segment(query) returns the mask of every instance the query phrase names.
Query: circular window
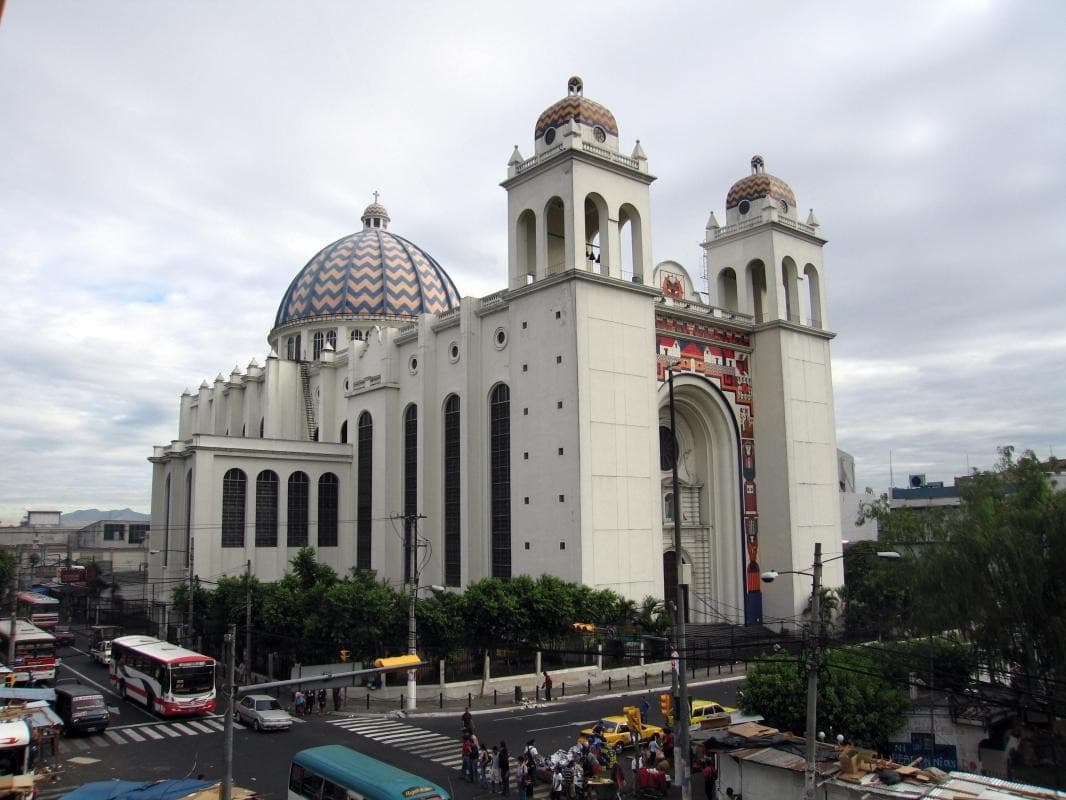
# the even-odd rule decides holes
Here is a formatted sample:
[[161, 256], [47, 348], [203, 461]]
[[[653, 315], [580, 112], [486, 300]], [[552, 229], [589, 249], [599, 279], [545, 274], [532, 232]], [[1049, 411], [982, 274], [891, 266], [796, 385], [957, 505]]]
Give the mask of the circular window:
[[598, 143], [604, 143], [606, 139], [606, 133], [605, 129], [600, 126], [595, 126], [593, 130], [593, 135], [595, 139]]
[[345, 392], [350, 391], [350, 380], [347, 378], [345, 378], [344, 384], [344, 388]]
[[660, 450], [660, 467], [662, 471], [672, 470], [677, 458], [678, 449], [676, 440], [671, 429], [666, 426], [659, 426]]
[[418, 370], [418, 361], [417, 357], [413, 356], [409, 359], [408, 366], [409, 370], [411, 374], [417, 374]]
[[449, 346], [448, 352], [449, 354], [449, 358], [452, 363], [456, 363], [459, 359], [460, 355], [459, 345], [455, 342], [452, 342]]
[[556, 136], [556, 132], [554, 127], [550, 127], [545, 131], [544, 136], [544, 141], [546, 145], [550, 145], [554, 143]]
[[501, 327], [502, 328], [497, 328], [494, 334], [494, 343], [497, 349], [502, 349], [506, 346], [507, 340], [507, 333], [505, 329]]
[[738, 210], [741, 215], [746, 215], [750, 210], [750, 204], [748, 200], [744, 200], [739, 203]]
[[787, 201], [785, 200], [781, 200], [780, 203], [782, 210], [787, 213], [789, 209], [789, 206]]

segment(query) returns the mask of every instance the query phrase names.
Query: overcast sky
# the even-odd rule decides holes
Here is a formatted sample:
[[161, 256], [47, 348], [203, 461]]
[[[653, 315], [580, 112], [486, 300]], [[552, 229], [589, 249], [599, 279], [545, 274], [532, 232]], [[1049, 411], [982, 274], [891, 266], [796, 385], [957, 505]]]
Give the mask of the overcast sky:
[[323, 245], [361, 228], [359, 215], [377, 189], [392, 218], [391, 230], [419, 244], [445, 266], [464, 295], [480, 296], [506, 286], [505, 192], [498, 186], [515, 143], [529, 156], [536, 116], [565, 93], [570, 74], [583, 76], [586, 96], [610, 107], [618, 121], [624, 153], [640, 138], [652, 171], [653, 258], [677, 260], [699, 275], [699, 243], [710, 210], [723, 220], [725, 194], [756, 152], [797, 194], [802, 219], [813, 206], [829, 241], [825, 253], [839, 446], [855, 455], [858, 485], [887, 490], [891, 459], [897, 486], [912, 472], [939, 481], [994, 464], [1001, 443], [1066, 457], [1066, 45], [1066, 5], [1056, 2], [736, 3], [405, 3], [8, 0], [0, 28], [0, 272], [7, 284], [0, 323], [0, 521], [15, 524], [27, 509], [149, 508], [151, 448], [175, 437], [180, 392], [267, 354], [266, 336], [288, 282]]

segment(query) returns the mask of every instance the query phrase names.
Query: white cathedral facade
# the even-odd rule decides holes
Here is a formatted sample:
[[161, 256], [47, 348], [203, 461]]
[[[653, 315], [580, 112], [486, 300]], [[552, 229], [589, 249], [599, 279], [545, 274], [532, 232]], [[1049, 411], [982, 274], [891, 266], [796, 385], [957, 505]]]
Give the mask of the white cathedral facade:
[[[154, 448], [150, 580], [172, 583], [192, 574], [210, 580], [251, 570], [261, 581], [280, 579], [298, 548], [308, 546], [340, 574], [366, 569], [393, 583], [463, 587], [482, 578], [550, 574], [635, 599], [674, 597], [678, 562], [673, 543], [672, 457], [678, 466], [684, 580], [690, 621], [746, 623], [793, 619], [808, 602], [810, 577], [785, 574], [763, 593], [761, 570], [809, 571], [816, 541], [828, 557], [841, 551], [834, 417], [822, 239], [813, 212], [802, 222], [790, 186], [766, 172], [760, 157], [727, 193], [724, 226], [711, 214], [704, 236], [708, 297], [702, 297], [690, 271], [672, 260], [652, 265], [650, 175], [639, 140], [630, 156], [621, 152], [618, 126], [609, 109], [584, 97], [581, 79], [571, 78], [566, 95], [537, 118], [531, 158], [514, 149], [502, 185], [508, 196], [508, 277], [506, 289], [482, 298], [462, 297], [442, 266], [417, 245], [393, 232], [386, 208], [375, 202], [362, 214], [363, 229], [324, 247], [294, 278], [278, 307], [266, 359], [182, 394], [176, 440]], [[665, 364], [673, 364], [677, 428], [672, 435]], [[839, 560], [826, 566], [825, 586], [842, 584]]]

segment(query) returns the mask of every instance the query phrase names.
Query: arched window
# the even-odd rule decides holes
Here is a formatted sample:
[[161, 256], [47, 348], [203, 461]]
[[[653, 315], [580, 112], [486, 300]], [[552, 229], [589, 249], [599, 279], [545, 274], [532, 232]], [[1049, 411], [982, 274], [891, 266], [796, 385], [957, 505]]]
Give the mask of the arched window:
[[446, 400], [444, 405], [443, 428], [443, 493], [444, 583], [448, 586], [459, 586], [461, 582], [461, 539], [460, 534], [461, 512], [460, 443], [460, 398], [452, 393]]
[[357, 429], [357, 487], [356, 510], [356, 568], [366, 570], [371, 570], [372, 529], [371, 524], [373, 468], [373, 422], [369, 412], [363, 412], [358, 419]]
[[288, 360], [301, 360], [302, 343], [301, 342], [301, 334], [297, 334], [287, 339], [287, 356]]
[[185, 566], [187, 567], [191, 564], [193, 546], [192, 527], [192, 500], [193, 478], [193, 472], [191, 469], [186, 475], [185, 512], [185, 540], [186, 544], [185, 561]]
[[506, 579], [511, 578], [511, 569], [510, 450], [509, 389], [506, 384], [499, 384], [492, 390], [490, 398], [490, 495], [491, 577]]
[[342, 424], [340, 429], [339, 438], [340, 443], [347, 443], [348, 439], [348, 424], [346, 419]]
[[673, 506], [674, 496], [672, 492], [666, 492], [663, 497], [663, 520], [666, 522], [673, 522], [674, 517], [673, 510]]
[[318, 493], [318, 547], [334, 547], [338, 545], [339, 482], [337, 476], [332, 473], [325, 473], [319, 478]]
[[167, 475], [165, 482], [164, 497], [164, 528], [162, 562], [165, 567], [168, 563], [169, 554], [170, 548], [170, 526], [171, 504], [171, 476]]
[[259, 429], [259, 438], [264, 438], [265, 422], [265, 418], [261, 418]]
[[562, 199], [558, 197], [552, 197], [545, 206], [543, 223], [546, 228], [547, 262], [546, 267], [546, 273], [550, 275], [564, 272], [568, 267], [568, 244], [566, 236], [565, 215], [565, 207]]
[[308, 545], [308, 525], [309, 485], [308, 476], [304, 472], [296, 471], [288, 478], [287, 529], [287, 547], [302, 547]]
[[244, 472], [236, 468], [232, 468], [225, 473], [223, 481], [221, 547], [244, 547], [244, 542], [246, 479]]
[[256, 504], [255, 543], [256, 547], [276, 547], [278, 542], [278, 500], [279, 480], [276, 473], [268, 469], [259, 473], [256, 484]]
[[326, 332], [326, 342], [332, 349], [336, 350], [336, 341], [337, 335], [335, 329], [331, 329]]
[[404, 570], [405, 582], [409, 583], [415, 579], [413, 563], [417, 557], [415, 545], [417, 526], [417, 488], [418, 451], [417, 442], [417, 425], [418, 421], [417, 406], [412, 404], [407, 407], [404, 416], [404, 457], [403, 461], [404, 467], [403, 481], [404, 491]]
[[324, 333], [321, 331], [315, 331], [313, 335], [313, 359], [317, 361], [320, 357], [325, 339]]

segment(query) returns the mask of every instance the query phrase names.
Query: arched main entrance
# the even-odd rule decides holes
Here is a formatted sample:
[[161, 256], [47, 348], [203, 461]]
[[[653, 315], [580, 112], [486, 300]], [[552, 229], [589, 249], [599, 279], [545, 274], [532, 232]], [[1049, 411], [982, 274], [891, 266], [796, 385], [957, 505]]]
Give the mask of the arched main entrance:
[[668, 388], [663, 386], [660, 393], [660, 450], [663, 544], [664, 597], [667, 601], [676, 600], [677, 582], [677, 561], [674, 545], [672, 458], [677, 459], [679, 504], [681, 518], [682, 564], [691, 569], [686, 599], [687, 621], [744, 623], [744, 560], [741, 529], [739, 435], [732, 411], [727, 401], [712, 382], [700, 375], [675, 373], [674, 388], [677, 429], [671, 437]]

